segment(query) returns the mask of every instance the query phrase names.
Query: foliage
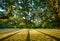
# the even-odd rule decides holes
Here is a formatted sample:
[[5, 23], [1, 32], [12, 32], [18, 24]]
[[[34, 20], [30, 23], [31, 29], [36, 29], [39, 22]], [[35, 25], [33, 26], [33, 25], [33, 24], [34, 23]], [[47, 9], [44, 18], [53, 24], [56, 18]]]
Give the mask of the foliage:
[[[6, 25], [6, 26], [9, 26], [14, 28], [51, 28], [55, 26], [58, 26], [58, 1], [57, 0], [54, 1], [54, 0], [0, 0], [0, 8], [1, 8], [1, 10], [5, 10], [5, 11], [2, 11], [0, 12], [0, 15], [2, 15], [2, 16], [0, 16], [0, 19], [5, 19], [6, 18], [6, 19], [9, 19], [6, 21], [5, 22], [2, 22], [2, 25]], [[3, 12], [5, 12], [5, 14], [2, 14]], [[22, 23], [23, 23], [23, 24]], [[21, 25], [22, 24], [22, 25]]]

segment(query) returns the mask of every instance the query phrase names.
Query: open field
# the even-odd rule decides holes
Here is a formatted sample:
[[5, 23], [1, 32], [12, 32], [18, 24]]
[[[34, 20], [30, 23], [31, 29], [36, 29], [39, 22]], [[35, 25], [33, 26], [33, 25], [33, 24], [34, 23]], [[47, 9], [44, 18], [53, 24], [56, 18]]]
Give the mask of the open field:
[[60, 30], [58, 29], [0, 29], [0, 41], [60, 41]]

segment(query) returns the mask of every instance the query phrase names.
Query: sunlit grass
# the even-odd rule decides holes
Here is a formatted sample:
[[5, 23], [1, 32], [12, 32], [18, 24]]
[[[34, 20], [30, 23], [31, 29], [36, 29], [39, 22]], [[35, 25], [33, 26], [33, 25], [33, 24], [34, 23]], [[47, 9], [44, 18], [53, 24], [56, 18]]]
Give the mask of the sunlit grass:
[[[18, 33], [15, 32], [17, 32], [17, 29], [12, 30], [12, 29], [7, 30], [3, 29], [2, 30], [0, 29], [1, 34], [0, 36], [1, 38], [1, 35], [4, 37], [4, 33], [3, 36], [2, 33], [3, 31], [7, 37], [8, 34], [10, 34], [17, 33], [13, 35], [3, 40], [4, 41], [28, 41], [29, 38], [29, 41], [57, 41], [57, 40], [51, 37], [49, 37], [51, 36], [55, 36], [56, 38], [60, 38], [60, 30], [56, 29], [18, 29]], [[8, 32], [11, 31], [13, 31], [9, 33], [5, 33]], [[29, 31], [29, 35], [28, 33]], [[41, 33], [42, 31], [43, 33]], [[43, 34], [44, 32], [45, 34]], [[46, 34], [47, 34], [48, 34], [47, 36]], [[5, 31], [6, 32], [4, 32], [4, 31]], [[48, 35], [51, 35], [49, 36]]]
[[26, 41], [27, 35], [27, 30], [23, 29], [25, 30], [22, 30], [18, 33], [12, 36], [7, 39], [3, 40], [5, 41], [9, 40], [10, 41]]
[[[17, 29], [17, 30], [15, 29], [15, 30], [8, 29], [12, 31], [9, 31], [6, 29], [9, 33], [8, 33], [5, 31], [5, 32], [3, 31], [5, 34], [3, 34], [2, 32], [0, 36], [0, 39], [4, 38], [4, 37], [8, 37], [9, 35], [11, 35], [20, 31], [20, 30]], [[6, 33], [5, 32], [6, 32]]]
[[33, 30], [31, 31], [30, 32], [30, 40], [33, 41], [56, 41], [50, 37], [43, 34], [34, 30]]
[[60, 38], [60, 29], [40, 29], [38, 30], [44, 33], [48, 34], [52, 36], [54, 36], [58, 38]]

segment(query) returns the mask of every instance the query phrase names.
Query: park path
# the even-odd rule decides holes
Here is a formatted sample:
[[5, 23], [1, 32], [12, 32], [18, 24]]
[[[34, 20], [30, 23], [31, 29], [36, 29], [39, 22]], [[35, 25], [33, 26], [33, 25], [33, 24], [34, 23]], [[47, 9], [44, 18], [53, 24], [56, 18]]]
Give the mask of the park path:
[[[60, 32], [58, 32], [58, 31], [60, 31], [60, 30], [57, 30], [57, 31], [55, 30], [57, 33], [55, 34], [56, 35], [56, 37], [54, 36], [54, 33], [52, 33], [53, 31], [50, 30], [43, 30], [44, 29], [40, 30], [40, 29], [18, 29], [18, 30], [14, 30], [10, 32], [10, 31], [8, 31], [9, 33], [5, 33], [0, 35], [0, 41], [60, 41]], [[58, 35], [56, 35], [57, 33], [59, 33]], [[52, 33], [51, 35], [50, 33]], [[51, 31], [51, 32], [48, 31]], [[59, 37], [58, 37], [59, 34]], [[47, 33], [48, 32], [48, 33]]]

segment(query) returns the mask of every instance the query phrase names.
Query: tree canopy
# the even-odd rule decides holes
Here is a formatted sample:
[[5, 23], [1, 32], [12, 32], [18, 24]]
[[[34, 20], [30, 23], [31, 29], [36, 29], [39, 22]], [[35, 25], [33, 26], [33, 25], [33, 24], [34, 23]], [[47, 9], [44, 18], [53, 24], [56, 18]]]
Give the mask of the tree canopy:
[[60, 11], [59, 13], [59, 2], [58, 1], [60, 0], [0, 0], [0, 25], [1, 23], [0, 28], [5, 28], [5, 24], [6, 26], [6, 28], [52, 28], [60, 26], [59, 25], [59, 19], [60, 21], [59, 15]]

